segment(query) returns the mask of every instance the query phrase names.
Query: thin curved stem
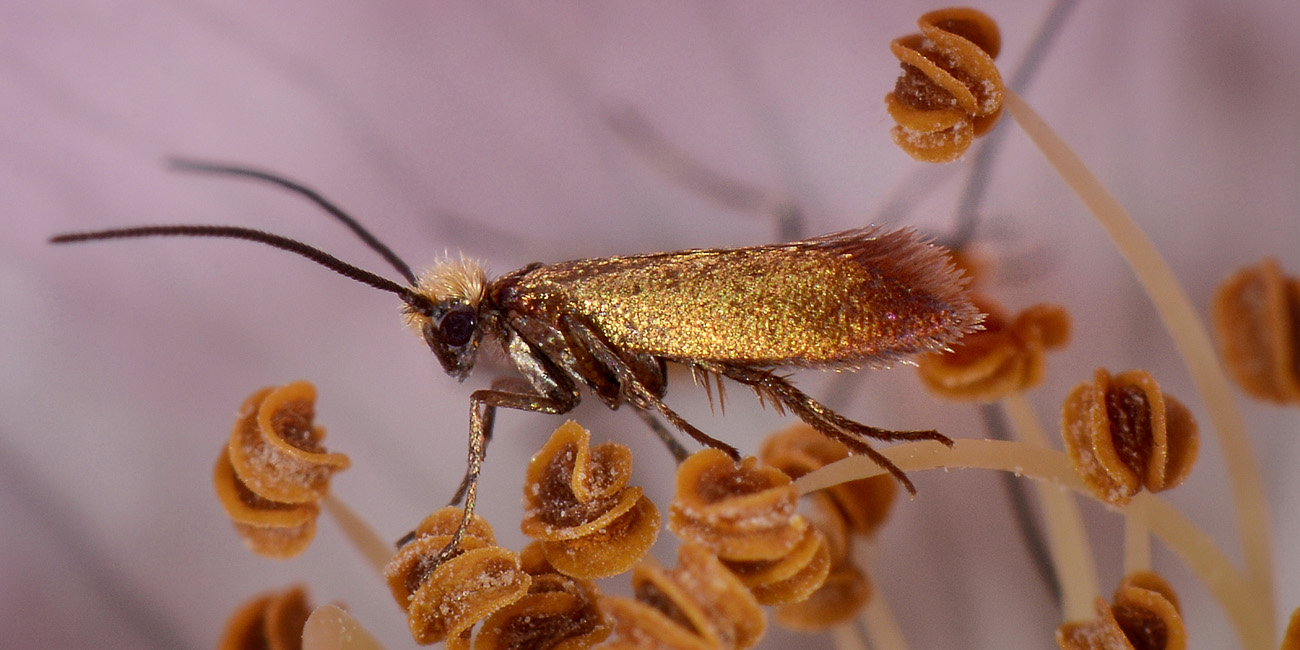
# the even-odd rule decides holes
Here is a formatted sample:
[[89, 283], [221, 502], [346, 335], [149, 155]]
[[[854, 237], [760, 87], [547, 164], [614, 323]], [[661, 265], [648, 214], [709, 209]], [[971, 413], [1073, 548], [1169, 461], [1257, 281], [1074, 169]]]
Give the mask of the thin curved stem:
[[1007, 89], [1004, 96], [1004, 106], [1071, 188], [1091, 211], [1115, 244], [1150, 297], [1163, 323], [1185, 363], [1206, 407], [1224, 455], [1236, 511], [1247, 576], [1253, 591], [1263, 598], [1267, 630], [1275, 627], [1274, 583], [1272, 569], [1271, 529], [1262, 481], [1230, 383], [1216, 355], [1208, 332], [1173, 272], [1153, 244], [1114, 197], [1087, 168], [1081, 160], [1019, 96]]
[[1126, 575], [1139, 571], [1149, 571], [1151, 566], [1150, 530], [1148, 522], [1150, 515], [1145, 505], [1146, 501], [1140, 501], [1136, 503], [1131, 503], [1124, 509], [1125, 521], [1124, 548], [1124, 571]]
[[[1061, 588], [1061, 612], [1064, 620], [1078, 620], [1092, 617], [1095, 599], [1100, 595], [1099, 578], [1085, 527], [1077, 504], [1067, 493], [1048, 483], [1040, 482], [1035, 484], [1046, 524], [1047, 539]], [[1023, 394], [1013, 393], [1003, 400], [1015, 432], [1022, 442], [1036, 447], [1050, 448], [1041, 425]]]
[[871, 644], [871, 650], [908, 650], [908, 645], [900, 627], [897, 618], [884, 595], [878, 585], [873, 585], [873, 593], [859, 619], [865, 629]]
[[[1135, 496], [1131, 504], [1141, 504], [1148, 510], [1150, 530], [1189, 567], [1219, 602], [1234, 626], [1243, 648], [1250, 650], [1268, 650], [1274, 647], [1272, 615], [1265, 607], [1270, 595], [1259, 593], [1222, 552], [1211, 537], [1199, 529], [1185, 516], [1159, 498], [1144, 492]], [[1011, 472], [1019, 476], [1049, 481], [1089, 497], [1090, 493], [1071, 468], [1064, 452], [1017, 442], [968, 439], [960, 439], [951, 449], [932, 441], [905, 443], [882, 449], [881, 453], [903, 470], [911, 472], [935, 469], [964, 468], [988, 469]], [[798, 479], [794, 482], [802, 495], [841, 483], [879, 475], [885, 471], [866, 457], [853, 456], [825, 466]]]
[[322, 500], [322, 504], [338, 523], [343, 533], [371, 567], [382, 576], [385, 568], [395, 551], [392, 545], [380, 537], [368, 523], [337, 497], [328, 493]]

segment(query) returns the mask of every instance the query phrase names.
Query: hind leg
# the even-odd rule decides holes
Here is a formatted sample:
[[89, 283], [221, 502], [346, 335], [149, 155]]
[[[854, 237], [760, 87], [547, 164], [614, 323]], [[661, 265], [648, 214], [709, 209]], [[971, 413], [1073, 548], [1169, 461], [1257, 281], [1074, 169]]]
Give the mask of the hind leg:
[[896, 478], [911, 494], [915, 494], [915, 487], [900, 469], [868, 444], [864, 437], [888, 442], [901, 441], [934, 440], [951, 447], [952, 440], [933, 430], [896, 431], [864, 425], [843, 416], [799, 390], [787, 379], [769, 371], [750, 367], [711, 363], [699, 363], [703, 369], [726, 377], [751, 387], [764, 399], [768, 399], [781, 408], [789, 410], [820, 433], [847, 446], [853, 453], [866, 455]]

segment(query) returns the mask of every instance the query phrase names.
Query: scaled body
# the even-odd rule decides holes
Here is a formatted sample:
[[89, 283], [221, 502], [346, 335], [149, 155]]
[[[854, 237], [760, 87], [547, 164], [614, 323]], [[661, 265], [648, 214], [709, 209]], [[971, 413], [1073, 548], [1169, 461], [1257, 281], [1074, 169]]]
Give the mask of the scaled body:
[[556, 323], [564, 313], [586, 316], [615, 349], [689, 363], [698, 360], [754, 366], [854, 367], [880, 365], [915, 353], [941, 350], [978, 322], [978, 313], [961, 293], [962, 281], [941, 249], [921, 241], [914, 231], [860, 228], [789, 244], [730, 249], [708, 249], [573, 261], [540, 267], [512, 278], [503, 278], [498, 305]]

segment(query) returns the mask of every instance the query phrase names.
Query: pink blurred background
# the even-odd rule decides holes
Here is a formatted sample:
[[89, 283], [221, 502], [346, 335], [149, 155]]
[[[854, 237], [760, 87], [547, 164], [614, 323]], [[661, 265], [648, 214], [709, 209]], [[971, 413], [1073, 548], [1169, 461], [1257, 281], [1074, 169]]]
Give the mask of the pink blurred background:
[[[416, 267], [458, 248], [502, 272], [536, 261], [682, 248], [766, 243], [779, 237], [772, 215], [727, 209], [667, 178], [616, 137], [603, 119], [608, 110], [631, 107], [701, 162], [802, 208], [804, 235], [881, 222], [947, 233], [972, 162], [925, 169], [894, 148], [882, 100], [898, 71], [886, 45], [934, 4], [911, 2], [750, 3], [421, 3], [0, 0], [0, 394], [0, 638], [14, 648], [211, 647], [232, 608], [255, 592], [305, 581], [315, 602], [342, 601], [391, 649], [413, 646], [390, 595], [327, 519], [305, 555], [280, 564], [246, 554], [210, 491], [210, 471], [239, 403], [257, 387], [304, 377], [316, 382], [329, 446], [353, 458], [334, 490], [393, 540], [451, 495], [463, 466], [469, 392], [501, 369], [488, 363], [464, 386], [445, 378], [422, 342], [402, 330], [395, 300], [274, 250], [236, 242], [154, 240], [53, 248], [44, 241], [56, 232], [151, 223], [216, 223], [252, 226], [295, 237], [390, 277], [381, 260], [307, 203], [258, 184], [166, 172], [164, 158], [178, 155], [256, 165], [305, 181], [349, 209]], [[1082, 4], [1071, 11], [1024, 96], [1064, 136], [1145, 228], [1203, 310], [1216, 284], [1232, 270], [1270, 254], [1300, 275], [1300, 78], [1289, 63], [1299, 57], [1300, 3], [1192, 1]], [[1066, 305], [1075, 318], [1076, 340], [1050, 360], [1048, 381], [1031, 395], [1041, 419], [1054, 427], [1062, 395], [1098, 367], [1148, 369], [1205, 420], [1189, 378], [1132, 275], [1093, 221], [1009, 119], [980, 213], [979, 242], [1001, 263], [993, 289], [1013, 309], [1048, 300]], [[913, 648], [1049, 647], [1058, 617], [1016, 534], [999, 478], [984, 471], [917, 474], [921, 497], [901, 504], [868, 556]], [[973, 406], [936, 401], [902, 368], [858, 374], [847, 384], [806, 372], [799, 383], [854, 418], [893, 428], [935, 427], [955, 437], [984, 436]], [[1274, 511], [1279, 605], [1287, 614], [1300, 603], [1299, 412], [1242, 400]], [[519, 479], [527, 459], [561, 418], [503, 411], [487, 467], [482, 508], [507, 544], [519, 548]], [[1168, 497], [1239, 558], [1219, 448], [1207, 431], [1197, 471]], [[701, 392], [678, 379], [668, 401], [705, 430], [750, 450], [785, 422], [736, 388], [725, 418], [711, 415]], [[670, 496], [671, 462], [635, 418], [588, 401], [573, 415], [596, 435], [634, 446], [639, 479], [662, 506]], [[1173, 556], [1159, 549], [1155, 561], [1180, 591], [1195, 648], [1235, 647], [1222, 612]], [[1050, 10], [1046, 2], [984, 2], [1003, 30], [1002, 70], [1011, 77]], [[1107, 593], [1120, 577], [1121, 526], [1116, 515], [1085, 504]], [[774, 633], [767, 647], [779, 647], [801, 637]], [[671, 563], [670, 534], [655, 551]]]

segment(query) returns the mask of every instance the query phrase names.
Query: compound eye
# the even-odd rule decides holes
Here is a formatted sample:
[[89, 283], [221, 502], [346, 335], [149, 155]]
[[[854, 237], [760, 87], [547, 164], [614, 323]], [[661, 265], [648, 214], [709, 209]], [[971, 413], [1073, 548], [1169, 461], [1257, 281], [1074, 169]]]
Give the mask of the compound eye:
[[439, 322], [438, 327], [439, 336], [443, 344], [452, 347], [459, 347], [468, 344], [476, 331], [476, 312], [470, 307], [457, 307], [448, 312]]

